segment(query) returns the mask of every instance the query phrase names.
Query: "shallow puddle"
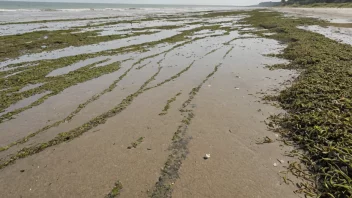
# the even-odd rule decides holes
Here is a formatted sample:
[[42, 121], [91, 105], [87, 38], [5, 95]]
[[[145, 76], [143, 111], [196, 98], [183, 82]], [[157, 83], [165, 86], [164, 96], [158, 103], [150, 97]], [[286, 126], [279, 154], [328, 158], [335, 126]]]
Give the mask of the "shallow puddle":
[[[27, 55], [0, 63], [0, 68], [16, 63], [70, 57], [77, 55], [95, 53], [96, 57], [68, 63], [46, 75], [46, 81], [67, 76], [90, 69], [109, 69], [109, 64], [120, 63], [112, 72], [73, 85], [52, 96], [41, 104], [18, 114], [12, 119], [0, 124], [0, 129], [8, 133], [0, 133], [0, 145], [5, 149], [0, 154], [0, 160], [6, 161], [19, 151], [28, 149], [24, 159], [16, 159], [15, 163], [5, 167], [0, 174], [0, 183], [4, 188], [0, 195], [4, 197], [10, 194], [19, 197], [26, 191], [30, 197], [48, 197], [59, 194], [64, 197], [103, 197], [118, 179], [123, 185], [122, 197], [147, 197], [154, 189], [161, 190], [158, 182], [174, 189], [173, 196], [178, 197], [196, 197], [204, 192], [211, 197], [230, 197], [237, 193], [241, 197], [257, 197], [262, 195], [266, 197], [294, 197], [291, 187], [279, 185], [281, 180], [277, 175], [280, 170], [271, 167], [274, 159], [282, 156], [282, 151], [277, 143], [263, 149], [254, 143], [255, 139], [275, 135], [267, 130], [263, 121], [278, 110], [272, 106], [259, 103], [260, 97], [257, 92], [267, 92], [292, 76], [292, 71], [271, 71], [264, 67], [268, 64], [286, 63], [287, 61], [264, 55], [278, 53], [286, 47], [276, 41], [240, 32], [257, 30], [249, 26], [237, 23], [246, 16], [242, 14], [231, 17], [202, 17], [202, 13], [185, 13], [184, 9], [170, 11], [166, 8], [154, 10], [105, 11], [87, 11], [87, 17], [93, 17], [93, 13], [99, 16], [131, 16], [138, 22], [84, 28], [79, 31], [99, 30], [102, 35], [113, 35], [127, 32], [133, 28], [148, 28], [161, 32], [77, 47], [69, 47], [53, 51]], [[4, 113], [28, 106], [50, 92], [45, 92], [22, 100], [10, 106]], [[115, 53], [96, 53], [146, 43], [150, 44]], [[164, 16], [169, 13], [169, 19], [147, 21], [137, 21], [149, 17]], [[44, 85], [44, 83], [26, 85], [19, 92], [24, 92]], [[38, 18], [61, 18], [51, 11]], [[260, 190], [252, 191], [248, 186], [259, 186]], [[182, 25], [174, 29], [167, 29], [168, 25]], [[204, 155], [211, 152], [211, 158], [204, 160]], [[79, 14], [72, 14], [66, 18], [75, 18]], [[85, 23], [89, 21], [78, 21], [71, 24]], [[133, 29], [134, 33], [146, 30]], [[220, 184], [209, 186], [209, 182]], [[139, 139], [138, 145], [131, 147]], [[174, 156], [182, 156], [175, 161]], [[186, 24], [197, 21], [202, 23]], [[160, 42], [153, 42], [174, 37]]]
[[52, 77], [56, 76], [63, 75], [81, 68], [86, 66], [91, 65], [95, 63], [98, 63], [105, 60], [108, 61], [107, 57], [96, 57], [98, 58], [93, 58], [77, 62], [77, 63], [70, 65], [69, 66], [57, 69], [48, 74], [46, 77]]
[[6, 111], [1, 112], [0, 115], [1, 116], [9, 112], [11, 112], [18, 109], [23, 108], [27, 106], [28, 106], [44, 96], [50, 94], [50, 92], [45, 92], [43, 93], [34, 95], [28, 98], [26, 98], [12, 105], [6, 109], [4, 110]]
[[41, 86], [45, 84], [46, 83], [38, 83], [36, 84], [30, 84], [22, 88], [17, 92], [19, 93], [24, 92], [29, 90], [34, 89]]
[[41, 60], [53, 59], [57, 59], [63, 57], [78, 55], [80, 54], [93, 53], [124, 47], [128, 46], [133, 45], [141, 44], [149, 42], [156, 41], [167, 38], [177, 35], [181, 31], [191, 29], [197, 26], [192, 26], [171, 30], [164, 30], [160, 32], [154, 34], [148, 35], [142, 35], [137, 37], [133, 37], [105, 42], [97, 44], [83, 46], [77, 47], [70, 47], [62, 49], [49, 52], [44, 52], [35, 54], [25, 55], [12, 60], [5, 61], [0, 63], [0, 68], [12, 64]]
[[323, 35], [329, 38], [339, 42], [347, 44], [352, 45], [352, 28], [346, 28], [336, 27], [328, 26], [330, 27], [312, 26], [302, 26], [298, 28], [318, 33]]

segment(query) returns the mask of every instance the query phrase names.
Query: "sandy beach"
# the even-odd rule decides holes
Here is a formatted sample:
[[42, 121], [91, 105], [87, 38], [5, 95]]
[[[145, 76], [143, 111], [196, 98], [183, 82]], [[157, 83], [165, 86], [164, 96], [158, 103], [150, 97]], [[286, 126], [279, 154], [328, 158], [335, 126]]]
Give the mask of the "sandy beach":
[[[92, 10], [69, 16], [69, 12], [44, 12], [38, 17], [36, 13], [0, 13], [6, 18], [21, 14], [18, 21], [3, 21], [0, 25], [1, 50], [0, 57], [1, 96], [0, 125], [0, 197], [176, 197], [258, 197], [285, 198], [303, 196], [296, 193], [297, 186], [286, 184], [280, 172], [285, 171], [290, 162], [299, 160], [285, 155], [294, 148], [282, 143], [281, 136], [267, 127], [269, 116], [285, 112], [282, 108], [263, 100], [263, 95], [274, 94], [289, 87], [299, 74], [299, 71], [282, 69], [270, 70], [267, 66], [287, 64], [291, 61], [278, 56], [289, 45], [271, 37], [276, 33], [260, 32], [265, 29], [243, 21], [251, 15], [251, 9], [247, 9], [212, 11], [205, 10], [168, 12], [135, 10], [135, 15], [116, 16], [114, 11], [102, 11], [96, 16]], [[292, 13], [300, 17], [305, 14], [350, 20], [352, 9], [314, 9], [314, 13], [307, 9], [278, 8], [279, 12]], [[333, 34], [340, 43], [351, 43], [351, 28], [342, 28], [338, 34], [335, 29], [329, 30], [326, 36]], [[314, 32], [314, 26], [301, 26]], [[318, 33], [325, 35], [318, 24]]]
[[352, 8], [297, 8], [281, 7], [279, 8], [272, 8], [272, 10], [278, 11], [280, 12], [292, 14], [296, 14], [297, 16], [310, 17], [318, 17], [325, 20], [331, 20], [331, 21], [343, 23], [344, 22], [351, 23], [352, 21]]

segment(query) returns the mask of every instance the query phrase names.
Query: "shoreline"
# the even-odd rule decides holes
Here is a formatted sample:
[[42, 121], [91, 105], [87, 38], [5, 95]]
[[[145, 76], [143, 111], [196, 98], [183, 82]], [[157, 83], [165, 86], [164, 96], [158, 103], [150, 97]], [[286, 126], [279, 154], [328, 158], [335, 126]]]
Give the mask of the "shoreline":
[[329, 20], [338, 18], [339, 19], [343, 22], [347, 22], [351, 23], [352, 21], [352, 8], [308, 8], [300, 7], [296, 8], [286, 7], [279, 7], [277, 8], [269, 8], [272, 10], [285, 13], [302, 15], [303, 16], [309, 16], [318, 17], [325, 20]]

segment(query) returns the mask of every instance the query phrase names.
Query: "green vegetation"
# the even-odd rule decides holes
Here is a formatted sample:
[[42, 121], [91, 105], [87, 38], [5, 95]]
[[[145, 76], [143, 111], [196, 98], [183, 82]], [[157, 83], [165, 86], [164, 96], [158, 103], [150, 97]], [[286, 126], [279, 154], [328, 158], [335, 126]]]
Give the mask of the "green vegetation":
[[[297, 28], [297, 26], [312, 25], [349, 27], [351, 24], [333, 24], [315, 19], [307, 18], [294, 19], [283, 17], [280, 13], [257, 10], [246, 12], [210, 12], [204, 15], [194, 16], [198, 18], [227, 17], [245, 13], [250, 16], [240, 22], [252, 25], [262, 31], [245, 31], [260, 37], [264, 37], [263, 33], [276, 33], [265, 37], [275, 39], [287, 45], [282, 54], [276, 56], [290, 60], [289, 64], [272, 65], [270, 69], [290, 69], [299, 70], [301, 74], [290, 88], [282, 91], [276, 96], [266, 96], [266, 100], [276, 101], [288, 113], [272, 116], [268, 126], [282, 135], [284, 142], [298, 147], [289, 155], [298, 156], [303, 166], [295, 162], [289, 164], [288, 169], [292, 174], [306, 180], [297, 184], [299, 188], [298, 192], [304, 193], [309, 196], [332, 197], [352, 197], [352, 100], [352, 47], [329, 39], [319, 34]], [[94, 67], [100, 63], [105, 63], [108, 59], [88, 65], [67, 74], [53, 77], [46, 77], [50, 72], [90, 58], [120, 54], [131, 52], [141, 52], [146, 51], [160, 44], [178, 44], [170, 49], [141, 59], [135, 63], [106, 89], [80, 105], [68, 116], [0, 149], [1, 152], [13, 146], [24, 143], [36, 135], [70, 120], [89, 104], [115, 88], [118, 82], [122, 79], [137, 65], [148, 59], [164, 54], [164, 58], [170, 51], [187, 44], [206, 37], [191, 39], [194, 33], [204, 30], [225, 30], [227, 35], [233, 29], [203, 22], [203, 26], [180, 32], [174, 36], [156, 41], [149, 42], [96, 53], [79, 55], [51, 60], [46, 60], [10, 65], [13, 70], [0, 72], [0, 112], [19, 101], [37, 94], [49, 91], [50, 93], [29, 106], [8, 113], [0, 117], [0, 123], [25, 110], [42, 103], [49, 97], [55, 95], [72, 86], [116, 71], [121, 67], [119, 62], [111, 63], [102, 67]], [[31, 53], [62, 48], [66, 46], [77, 46], [109, 40], [122, 38], [121, 35], [112, 36], [99, 36], [97, 31], [78, 33], [74, 33], [77, 29], [72, 30], [46, 31], [28, 33], [20, 35], [1, 37], [0, 59], [16, 57], [23, 53]], [[203, 81], [200, 85], [192, 89], [180, 110], [184, 117], [172, 138], [171, 153], [152, 192], [151, 197], [166, 197], [172, 194], [172, 186], [178, 177], [178, 172], [187, 154], [188, 145], [187, 129], [195, 115], [189, 105], [206, 81], [213, 76], [221, 64], [218, 64], [214, 69]], [[161, 65], [159, 61], [159, 69], [136, 92], [128, 96], [110, 110], [76, 128], [69, 131], [60, 133], [53, 139], [38, 145], [31, 145], [4, 159], [1, 159], [0, 169], [12, 164], [17, 160], [40, 152], [48, 148], [71, 140], [106, 122], [106, 120], [120, 113], [130, 105], [134, 99], [144, 92], [163, 85], [179, 77], [190, 69], [194, 62], [173, 76], [153, 86], [148, 87], [162, 69]], [[108, 197], [114, 197], [118, 196], [122, 188], [121, 182], [117, 182]], [[167, 26], [131, 29], [134, 31], [141, 31], [153, 29], [175, 29], [181, 26]], [[180, 93], [169, 99], [161, 114], [166, 114], [172, 103]], [[42, 86], [22, 92], [17, 92], [27, 85], [43, 83]], [[130, 148], [135, 148], [144, 141], [142, 137], [131, 144]], [[270, 143], [274, 141], [266, 137], [257, 144]], [[125, 35], [124, 37], [148, 34], [144, 32]], [[224, 58], [231, 53], [233, 47], [226, 52]], [[148, 63], [135, 68], [142, 70]], [[231, 41], [244, 38], [235, 38], [223, 45], [228, 45]], [[36, 66], [21, 67], [27, 64], [32, 64]], [[290, 180], [285, 175], [285, 182]], [[110, 22], [111, 25], [121, 22]]]
[[[72, 112], [65, 118], [54, 123], [44, 127], [35, 132], [30, 134], [27, 136], [9, 144], [9, 145], [0, 148], [0, 152], [7, 150], [13, 146], [27, 142], [33, 137], [40, 133], [44, 132], [53, 127], [59, 126], [61, 123], [68, 122], [75, 116], [85, 107], [89, 104], [99, 99], [103, 95], [108, 92], [110, 92], [116, 87], [118, 82], [122, 80], [130, 71], [131, 69], [145, 60], [155, 57], [162, 54], [166, 55], [169, 52], [177, 48], [194, 41], [203, 38], [197, 38], [189, 41], [187, 38], [187, 41], [176, 45], [170, 49], [159, 53], [142, 58], [136, 62], [106, 89], [100, 93], [92, 97], [84, 103], [81, 104]], [[114, 50], [109, 50], [109, 51], [90, 54], [79, 55], [72, 57], [67, 57], [54, 60], [44, 61], [40, 61], [34, 64], [39, 64], [34, 68], [38, 71], [42, 70], [38, 68], [45, 67], [48, 65], [55, 65], [58, 67], [54, 67], [44, 73], [43, 72], [43, 76], [48, 74], [51, 70], [65, 66], [68, 64], [72, 64], [85, 59], [103, 55], [110, 55], [118, 53], [124, 53], [142, 51], [145, 49], [143, 44], [139, 44], [141, 45], [130, 46]], [[32, 107], [39, 104], [49, 97], [49, 96], [45, 96], [38, 101], [28, 106], [9, 113], [0, 118], [0, 122], [6, 119], [10, 119], [14, 115]], [[144, 91], [158, 87], [175, 79], [182, 75], [185, 72], [193, 65], [194, 60], [190, 65], [173, 76], [156, 85], [152, 87], [145, 88]], [[17, 89], [14, 91], [18, 91], [19, 87], [22, 87], [33, 80], [33, 75], [32, 78], [28, 78], [28, 82], [25, 80], [22, 82], [19, 81], [19, 84], [10, 84]], [[41, 87], [29, 92], [33, 94], [45, 90], [43, 87]], [[161, 43], [161, 41], [144, 44], [150, 47], [154, 47], [156, 45]], [[2, 94], [8, 94], [13, 92], [15, 88], [11, 88]], [[87, 68], [92, 67], [100, 62], [85, 67]], [[163, 39], [162, 42], [168, 42], [168, 39]], [[35, 82], [41, 82], [40, 80], [36, 80]], [[50, 77], [51, 80], [56, 77]], [[72, 85], [68, 84], [67, 87], [72, 86]], [[21, 72], [24, 68], [20, 68]], [[17, 68], [13, 71], [16, 72]], [[49, 95], [54, 95], [53, 93]], [[39, 76], [38, 79], [41, 79]]]
[[27, 142], [31, 138], [35, 136], [40, 133], [44, 132], [53, 127], [59, 126], [61, 123], [68, 122], [75, 116], [84, 108], [89, 104], [97, 100], [103, 95], [108, 92], [111, 92], [117, 85], [127, 74], [133, 67], [135, 65], [132, 65], [129, 69], [124, 72], [119, 78], [112, 83], [111, 83], [109, 87], [98, 94], [93, 96], [88, 100], [84, 103], [81, 104], [72, 112], [65, 118], [52, 124], [46, 126], [33, 133], [29, 134], [29, 135], [14, 142], [4, 147], [0, 147], [0, 152], [3, 151], [7, 150], [12, 147], [16, 145], [21, 144]]
[[155, 185], [153, 190], [150, 195], [150, 197], [155, 198], [159, 198], [170, 197], [172, 193], [172, 187], [175, 181], [178, 179], [179, 175], [178, 173], [183, 161], [188, 153], [188, 143], [190, 138], [187, 135], [188, 126], [189, 126], [194, 116], [193, 110], [189, 109], [188, 110], [188, 106], [197, 94], [205, 82], [214, 75], [222, 64], [219, 64], [214, 67], [214, 69], [197, 87], [193, 88], [189, 94], [189, 98], [182, 104], [182, 108], [180, 110], [181, 114], [186, 114], [181, 122], [181, 123], [174, 134], [172, 141], [172, 145], [170, 147], [171, 153], [168, 158], [162, 170], [161, 175], [158, 181]]
[[156, 85], [155, 86], [146, 88], [146, 90], [152, 89], [153, 88], [158, 87], [175, 79], [179, 77], [184, 73], [190, 69], [193, 65], [195, 61], [194, 60], [191, 64], [184, 69], [182, 70], [178, 73], [174, 75], [168, 79], [164, 80], [163, 82], [159, 83]]
[[[45, 101], [48, 98], [59, 93], [63, 90], [78, 83], [80, 83], [100, 76], [104, 74], [110, 73], [117, 70], [110, 69], [114, 66], [99, 67], [95, 68], [94, 65], [89, 65], [68, 74], [55, 77], [46, 77], [50, 72], [56, 69], [71, 65], [80, 61], [100, 56], [104, 56], [115, 55], [121, 53], [144, 51], [161, 44], [166, 43], [170, 44], [180, 42], [185, 42], [176, 45], [171, 49], [164, 52], [140, 59], [141, 60], [137, 62], [132, 66], [139, 64], [144, 60], [165, 53], [167, 53], [176, 48], [186, 44], [206, 37], [191, 39], [190, 37], [196, 32], [209, 29], [210, 30], [214, 30], [221, 29], [220, 25], [214, 25], [210, 26], [203, 26], [183, 31], [174, 36], [163, 39], [142, 44], [133, 45], [111, 50], [89, 54], [85, 54], [51, 60], [44, 60], [31, 62], [30, 64], [37, 65], [32, 67], [20, 67], [29, 63], [24, 63], [7, 66], [16, 68], [10, 71], [0, 72], [0, 77], [2, 77], [13, 74], [17, 74], [4, 78], [0, 78], [0, 90], [5, 90], [0, 92], [0, 112], [4, 110], [12, 104], [14, 104], [22, 99], [47, 91], [51, 91], [51, 93], [43, 97], [36, 102], [26, 107], [8, 113], [0, 117], [0, 123], [5, 120], [10, 119], [15, 115], [23, 111], [38, 105]], [[48, 82], [43, 86], [20, 93], [15, 93], [19, 90], [29, 84], [43, 83]], [[88, 68], [92, 68], [86, 71], [84, 71]]]
[[123, 188], [122, 183], [119, 181], [117, 181], [114, 186], [110, 193], [104, 197], [107, 198], [115, 198], [119, 196], [121, 192], [121, 191]]
[[288, 1], [283, 0], [282, 3], [282, 5], [295, 7], [326, 7], [345, 8], [352, 8], [352, 1], [350, 0], [286, 0]]
[[[32, 107], [41, 104], [48, 98], [59, 93], [65, 89], [74, 85], [87, 81], [118, 70], [119, 68], [119, 63], [117, 62], [109, 64], [103, 67], [93, 67], [96, 65], [103, 62], [103, 61], [88, 65], [67, 74], [53, 77], [44, 77], [55, 69], [69, 65], [79, 61], [82, 56], [76, 56], [78, 57], [66, 58], [62, 58], [60, 64], [58, 61], [42, 61], [40, 65], [26, 69], [20, 73], [9, 77], [0, 79], [0, 88], [9, 88], [9, 89], [0, 93], [0, 111], [4, 110], [12, 104], [14, 104], [22, 99], [30, 97], [36, 94], [43, 93], [50, 90], [50, 94], [43, 97], [34, 103], [26, 107], [12, 111], [0, 117], [0, 122], [6, 119], [11, 119], [12, 116]], [[37, 88], [22, 92], [16, 92], [19, 90], [29, 84], [35, 84], [38, 83], [45, 83], [45, 84]], [[56, 65], [52, 65], [52, 62], [59, 63]]]
[[35, 53], [39, 53], [45, 51], [49, 51], [57, 49], [60, 49], [71, 46], [80, 46], [87, 45], [114, 40], [136, 36], [145, 35], [156, 33], [151, 31], [147, 32], [134, 32], [128, 34], [116, 35], [100, 36], [99, 33], [101, 31], [91, 31], [81, 32], [80, 33], [81, 29], [72, 29], [68, 30], [44, 31], [36, 31], [17, 35], [1, 36], [0, 39], [0, 62], [8, 58], [15, 58], [21, 55]]
[[219, 47], [219, 48], [214, 49], [207, 53], [205, 56], [209, 55], [213, 53], [222, 48], [223, 47]]
[[181, 95], [181, 93], [182, 92], [178, 93], [172, 98], [167, 101], [167, 103], [162, 111], [163, 112], [159, 114], [160, 116], [165, 115], [167, 114], [169, 107], [170, 109], [170, 104], [174, 102], [175, 101], [176, 101], [177, 96]]
[[[288, 65], [277, 65], [277, 68], [292, 69], [299, 69], [301, 74], [289, 89], [284, 90], [277, 96], [266, 97], [278, 102], [282, 108], [286, 110], [288, 114], [282, 114], [271, 117], [272, 121], [269, 125], [277, 132], [282, 134], [285, 141], [296, 146], [297, 150], [289, 155], [298, 156], [306, 169], [296, 163], [291, 163], [288, 168], [291, 173], [307, 180], [298, 184], [299, 191], [309, 196], [328, 197], [352, 197], [352, 191], [352, 113], [352, 85], [352, 46], [339, 43], [316, 33], [299, 29], [297, 26], [308, 25], [326, 25], [326, 22], [308, 18], [294, 19], [282, 17], [280, 13], [270, 12], [252, 11], [250, 17], [243, 20], [243, 22], [276, 34], [267, 37], [286, 43], [287, 47], [279, 57], [291, 60]], [[252, 32], [256, 35], [261, 33]]]
[[138, 146], [139, 145], [143, 142], [144, 138], [145, 137], [140, 137], [139, 139], [134, 142], [131, 143], [131, 146], [128, 146], [127, 149], [137, 148]]
[[[301, 5], [302, 7], [313, 8], [318, 7], [325, 8], [323, 7], [330, 8], [352, 8], [352, 3], [312, 3], [314, 4]], [[293, 6], [293, 7], [298, 5], [295, 4], [291, 6]]]
[[196, 15], [191, 17], [207, 18], [225, 17], [228, 17], [233, 16], [231, 17], [242, 14], [246, 14], [246, 11], [222, 11], [224, 12], [212, 11], [214, 12], [210, 12], [202, 15]]
[[135, 69], [138, 70], [139, 70], [143, 68], [149, 64], [151, 63], [151, 61], [147, 63], [140, 66]]
[[224, 60], [231, 52], [234, 48], [234, 46], [232, 46], [226, 53], [223, 57]]
[[92, 119], [83, 125], [69, 131], [60, 133], [53, 139], [45, 143], [24, 148], [19, 151], [9, 159], [0, 164], [0, 169], [1, 169], [15, 162], [16, 160], [27, 157], [34, 154], [38, 153], [52, 146], [60, 144], [60, 143], [69, 141], [98, 126], [105, 123], [107, 119], [116, 115], [121, 112], [129, 106], [133, 101], [136, 97], [143, 93], [144, 90], [147, 85], [154, 80], [156, 76], [160, 73], [161, 67], [159, 67], [157, 72], [142, 85], [139, 90], [123, 99], [122, 102], [109, 111], [102, 114], [97, 117]]

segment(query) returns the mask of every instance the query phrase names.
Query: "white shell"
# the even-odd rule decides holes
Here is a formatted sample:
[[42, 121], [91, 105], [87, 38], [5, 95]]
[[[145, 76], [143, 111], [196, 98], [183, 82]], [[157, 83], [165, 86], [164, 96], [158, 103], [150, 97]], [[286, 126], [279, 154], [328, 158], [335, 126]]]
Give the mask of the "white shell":
[[205, 159], [209, 159], [210, 158], [210, 154], [205, 154], [204, 160]]

